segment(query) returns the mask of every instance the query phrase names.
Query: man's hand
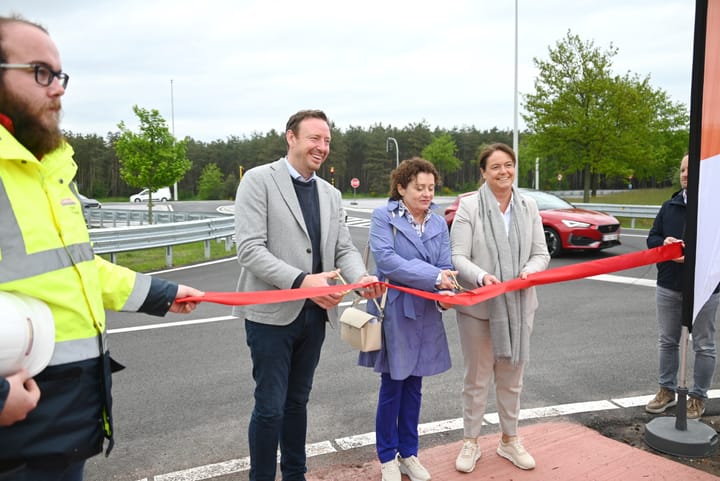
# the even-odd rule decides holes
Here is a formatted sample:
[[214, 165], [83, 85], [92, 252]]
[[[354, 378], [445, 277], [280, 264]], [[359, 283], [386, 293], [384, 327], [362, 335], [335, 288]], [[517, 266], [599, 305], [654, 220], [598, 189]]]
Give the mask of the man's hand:
[[[358, 294], [367, 299], [371, 299], [376, 298], [382, 296], [386, 289], [385, 285], [377, 284], [370, 287], [365, 288], [361, 291], [358, 291]], [[380, 282], [376, 276], [364, 276], [357, 280], [357, 283], [365, 284], [367, 283]]]
[[27, 371], [24, 369], [16, 374], [6, 377], [6, 379], [10, 385], [9, 393], [3, 408], [0, 412], [0, 426], [9, 426], [26, 418], [28, 413], [36, 407], [40, 397], [40, 390], [36, 383], [29, 375]]
[[[335, 280], [338, 276], [338, 271], [332, 271], [313, 274], [308, 274], [303, 280], [299, 288], [325, 287], [330, 285], [329, 280]], [[323, 296], [309, 298], [314, 302], [324, 309], [329, 309], [338, 305], [341, 301], [343, 297], [343, 293], [336, 293]]]
[[491, 285], [495, 284], [499, 284], [501, 282], [494, 275], [490, 274], [486, 274], [483, 278], [483, 286]]
[[[679, 242], [683, 244], [684, 248], [684, 244], [683, 240], [669, 236], [664, 239], [663, 244], [664, 246]], [[682, 256], [675, 259], [672, 259], [673, 262], [680, 263], [684, 263], [684, 256]]]
[[180, 303], [176, 300], [186, 297], [200, 297], [204, 295], [204, 292], [188, 286], [180, 284], [176, 295], [176, 299], [170, 307], [169, 311], [175, 313], [186, 314], [194, 311], [197, 306], [197, 302], [184, 302]]

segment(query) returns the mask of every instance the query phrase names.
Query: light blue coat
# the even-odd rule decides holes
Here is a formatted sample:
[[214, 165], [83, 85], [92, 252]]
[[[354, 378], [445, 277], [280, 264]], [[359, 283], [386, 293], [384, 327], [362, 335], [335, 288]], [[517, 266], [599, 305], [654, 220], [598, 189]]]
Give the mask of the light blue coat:
[[[383, 343], [380, 351], [359, 354], [359, 366], [373, 367], [376, 372], [389, 373], [394, 380], [402, 380], [410, 376], [425, 376], [437, 374], [448, 370], [451, 366], [449, 350], [441, 313], [435, 302], [389, 288], [383, 324]], [[436, 291], [435, 284], [442, 269], [452, 269], [448, 228], [442, 216], [432, 213], [420, 237], [405, 217], [398, 216], [398, 201], [389, 200], [387, 205], [373, 210], [370, 231], [370, 246], [376, 265], [378, 278], [394, 284], [432, 292]], [[368, 312], [378, 313], [374, 303], [368, 302]]]

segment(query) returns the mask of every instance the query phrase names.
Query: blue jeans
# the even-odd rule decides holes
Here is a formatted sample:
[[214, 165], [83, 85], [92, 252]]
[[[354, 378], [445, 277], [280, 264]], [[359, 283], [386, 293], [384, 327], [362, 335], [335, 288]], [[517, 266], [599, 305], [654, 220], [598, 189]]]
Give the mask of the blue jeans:
[[82, 481], [85, 462], [84, 460], [68, 464], [56, 465], [41, 461], [29, 463], [23, 467], [19, 469], [6, 474], [0, 473], [0, 481]]
[[422, 377], [411, 376], [403, 380], [393, 380], [389, 373], [382, 373], [377, 412], [376, 417], [376, 446], [378, 457], [382, 464], [395, 458], [398, 453], [404, 458], [417, 455], [419, 443], [418, 427], [421, 403]]
[[304, 481], [307, 469], [305, 447], [307, 424], [307, 405], [312, 386], [314, 373], [318, 363], [324, 338], [327, 313], [321, 309], [305, 308], [293, 322], [285, 326], [268, 325], [245, 320], [247, 343], [250, 349], [253, 366], [253, 375], [256, 385], [254, 393], [255, 403], [249, 425], [250, 481], [275, 481], [278, 444], [281, 451], [280, 465], [283, 481]]
[[[679, 365], [679, 350], [682, 322], [682, 292], [675, 291], [658, 286], [656, 292], [656, 298], [657, 316], [659, 328], [659, 384], [664, 387], [676, 391]], [[716, 364], [716, 352], [715, 339], [717, 311], [720, 300], [720, 294], [712, 294], [700, 311], [693, 324], [692, 333], [693, 350], [695, 354], [694, 365], [694, 384], [688, 393], [696, 398], [707, 399], [707, 391], [711, 384]]]

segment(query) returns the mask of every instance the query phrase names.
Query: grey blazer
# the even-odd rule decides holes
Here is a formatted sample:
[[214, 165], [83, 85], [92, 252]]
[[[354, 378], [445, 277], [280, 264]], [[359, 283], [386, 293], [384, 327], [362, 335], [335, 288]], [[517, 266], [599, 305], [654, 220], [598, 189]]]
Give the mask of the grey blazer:
[[[311, 273], [312, 259], [312, 249], [311, 242], [285, 159], [281, 158], [274, 162], [251, 169], [245, 173], [238, 187], [235, 202], [235, 231], [238, 260], [241, 268], [237, 288], [239, 292], [280, 289], [290, 289], [294, 281], [302, 272]], [[340, 267], [343, 277], [349, 282], [354, 282], [367, 272], [362, 257], [353, 244], [345, 219], [340, 192], [318, 176], [317, 181], [320, 208], [321, 228], [321, 259], [323, 273]], [[286, 325], [291, 323], [301, 311], [304, 300], [279, 303], [236, 306], [233, 310], [233, 315], [261, 323], [275, 325]], [[337, 318], [337, 308], [327, 311], [331, 322]]]

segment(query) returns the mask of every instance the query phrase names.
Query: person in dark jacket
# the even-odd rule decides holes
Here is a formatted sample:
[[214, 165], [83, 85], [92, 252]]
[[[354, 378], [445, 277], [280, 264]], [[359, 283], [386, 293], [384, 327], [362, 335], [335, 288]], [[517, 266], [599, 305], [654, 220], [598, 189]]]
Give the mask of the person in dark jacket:
[[[661, 413], [676, 404], [677, 377], [679, 365], [679, 348], [682, 324], [682, 312], [684, 269], [684, 256], [674, 260], [658, 263], [657, 268], [656, 306], [659, 331], [658, 345], [659, 351], [659, 381], [660, 389], [654, 398], [646, 405], [645, 410], [651, 413]], [[689, 395], [687, 406], [687, 419], [699, 419], [705, 411], [705, 403], [716, 365], [716, 350], [715, 341], [716, 321], [720, 295], [717, 287], [693, 322], [692, 333], [693, 348], [695, 353], [694, 368], [694, 383]], [[663, 204], [655, 219], [647, 239], [647, 247], [651, 248], [683, 241], [685, 231], [686, 215], [688, 171], [688, 155], [681, 160], [680, 173], [681, 190]]]
[[62, 99], [70, 77], [63, 71], [58, 50], [45, 29], [18, 16], [0, 18], [0, 290], [30, 296], [46, 304], [52, 315], [55, 328], [55, 345], [49, 364], [32, 378], [25, 370], [0, 379], [0, 480], [5, 481], [82, 481], [85, 460], [102, 451], [105, 439], [109, 439], [108, 450], [112, 447], [111, 373], [119, 367], [108, 355], [105, 309], [143, 312], [161, 316], [168, 312], [187, 313], [195, 309], [195, 303], [178, 303], [178, 298], [203, 295], [199, 290], [137, 273], [94, 255], [74, 180], [77, 168], [72, 149], [65, 141], [59, 126]]

